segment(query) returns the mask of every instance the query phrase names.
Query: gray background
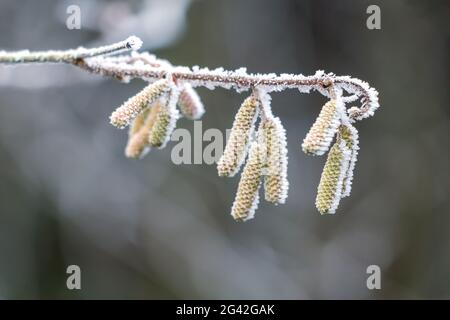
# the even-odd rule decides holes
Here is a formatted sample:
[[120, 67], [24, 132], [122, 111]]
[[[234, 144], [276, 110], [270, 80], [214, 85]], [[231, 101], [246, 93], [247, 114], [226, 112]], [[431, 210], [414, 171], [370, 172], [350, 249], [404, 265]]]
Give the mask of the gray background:
[[[314, 206], [315, 193], [325, 158], [307, 157], [301, 150], [301, 142], [325, 100], [319, 93], [305, 95], [293, 90], [273, 95], [274, 113], [281, 117], [288, 134], [290, 191], [287, 204], [278, 207], [262, 202], [253, 221], [239, 225], [228, 215], [239, 179], [218, 178], [214, 165], [174, 165], [170, 159], [171, 143], [165, 150], [153, 151], [142, 161], [127, 160], [123, 154], [127, 134], [108, 124], [109, 113], [144, 85], [139, 79], [126, 84], [90, 75], [69, 66], [0, 67], [0, 298], [195, 298], [287, 298], [291, 299], [330, 298], [450, 298], [449, 125], [449, 1], [244, 1], [240, 0], [204, 1], [27, 1], [1, 0], [0, 5], [0, 48], [8, 50], [29, 49], [59, 49], [117, 41], [133, 33], [144, 38], [144, 48], [176, 64], [234, 69], [245, 65], [250, 72], [283, 72], [313, 74], [317, 69], [362, 78], [379, 90], [381, 107], [374, 117], [358, 123], [361, 149], [351, 197], [343, 200], [335, 216], [320, 216]], [[246, 95], [220, 89], [213, 91], [199, 89], [207, 111], [203, 119], [203, 128], [229, 129], [237, 108]], [[82, 269], [82, 291], [66, 290], [66, 266], [77, 263]], [[76, 3], [82, 7], [82, 30], [68, 30], [65, 26], [67, 5]], [[366, 268], [373, 263], [382, 268], [382, 290], [372, 292], [366, 288]], [[381, 6], [382, 29], [373, 31], [366, 29], [366, 8], [370, 3]], [[177, 126], [193, 130], [193, 123], [182, 118]]]

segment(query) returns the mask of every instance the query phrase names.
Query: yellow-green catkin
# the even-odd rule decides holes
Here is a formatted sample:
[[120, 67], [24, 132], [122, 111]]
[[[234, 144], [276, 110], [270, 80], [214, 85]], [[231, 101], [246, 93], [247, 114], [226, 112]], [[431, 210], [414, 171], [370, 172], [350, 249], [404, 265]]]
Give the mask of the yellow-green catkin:
[[153, 107], [149, 106], [148, 106], [132, 121], [129, 127], [128, 135], [129, 137], [130, 138], [140, 130], [144, 124], [146, 120], [151, 108]]
[[227, 176], [232, 177], [238, 172], [246, 156], [249, 143], [254, 130], [255, 123], [258, 113], [258, 108], [261, 102], [253, 95], [244, 100], [235, 117], [231, 131], [223, 154], [218, 162], [217, 167], [219, 176]]
[[316, 199], [316, 207], [321, 214], [334, 213], [338, 206], [342, 193], [342, 183], [348, 168], [350, 155], [350, 151], [346, 146], [344, 141], [337, 141], [332, 147], [329, 152], [328, 157], [323, 170], [318, 188], [318, 191]]
[[245, 221], [253, 218], [254, 214], [259, 202], [259, 190], [261, 183], [262, 163], [260, 147], [257, 141], [253, 141], [250, 148], [249, 156], [242, 172], [235, 199], [232, 207], [231, 214], [235, 220], [241, 221]]
[[155, 102], [151, 107], [149, 107], [136, 117], [131, 126], [130, 125], [129, 137], [125, 151], [125, 155], [130, 158], [141, 158], [146, 152], [149, 148], [148, 137], [151, 130], [155, 122], [158, 113], [161, 106], [159, 102]]
[[318, 117], [314, 123], [303, 141], [302, 146], [303, 151], [307, 154], [318, 155], [323, 155], [328, 150], [331, 143], [340, 123], [339, 118], [339, 113], [337, 101], [334, 99], [327, 102], [323, 107]]
[[264, 178], [265, 200], [272, 203], [277, 204], [285, 203], [289, 186], [287, 178], [287, 166], [288, 160], [287, 155], [286, 134], [279, 118], [271, 118], [263, 121], [262, 126], [266, 153], [265, 154], [266, 158], [264, 174]]
[[151, 104], [160, 98], [165, 94], [169, 92], [171, 88], [167, 79], [160, 79], [151, 84], [150, 84], [134, 96], [130, 98], [125, 102], [111, 114], [110, 119], [111, 124], [119, 128], [124, 128], [145, 109], [147, 105]]
[[357, 129], [350, 124], [345, 125], [341, 125], [339, 128], [338, 138], [344, 142], [346, 147], [350, 150], [350, 158], [348, 167], [343, 180], [342, 191], [342, 197], [346, 197], [350, 195], [351, 191], [354, 170], [357, 159], [359, 147], [359, 139]]
[[183, 116], [187, 118], [192, 120], [196, 120], [201, 118], [205, 111], [203, 104], [200, 98], [197, 93], [189, 83], [184, 84], [179, 96], [178, 101], [178, 106]]
[[156, 116], [155, 122], [152, 128], [149, 133], [148, 138], [149, 145], [152, 147], [164, 148], [167, 143], [170, 139], [170, 137], [174, 129], [175, 129], [176, 123], [179, 117], [179, 113], [176, 107], [177, 99], [178, 101], [179, 91], [177, 87], [173, 87], [165, 104], [161, 106]]

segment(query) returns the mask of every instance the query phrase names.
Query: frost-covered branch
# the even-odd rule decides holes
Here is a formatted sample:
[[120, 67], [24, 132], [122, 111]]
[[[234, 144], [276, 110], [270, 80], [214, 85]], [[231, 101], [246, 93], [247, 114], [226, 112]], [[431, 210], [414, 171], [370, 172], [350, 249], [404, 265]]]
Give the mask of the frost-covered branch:
[[349, 101], [361, 99], [362, 104], [361, 108], [354, 107], [349, 110], [350, 118], [358, 120], [365, 118], [373, 114], [378, 105], [377, 92], [366, 83], [358, 79], [345, 76], [338, 76], [320, 71], [311, 76], [307, 76], [291, 74], [247, 74], [245, 67], [234, 71], [227, 71], [222, 68], [212, 70], [196, 67], [191, 68], [179, 66], [171, 66], [168, 62], [157, 59], [147, 53], [133, 53], [129, 55], [120, 57], [106, 57], [109, 55], [131, 50], [138, 50], [142, 44], [141, 40], [134, 35], [125, 40], [114, 44], [91, 49], [81, 48], [62, 51], [51, 50], [34, 52], [26, 50], [14, 52], [0, 51], [0, 64], [47, 63], [67, 63], [75, 65], [89, 72], [111, 77], [121, 80], [128, 80], [132, 78], [140, 78], [146, 80], [154, 80], [163, 78], [169, 73], [177, 80], [188, 82], [194, 87], [203, 86], [212, 89], [219, 86], [228, 89], [234, 89], [238, 91], [244, 91], [256, 87], [262, 88], [268, 92], [289, 89], [297, 89], [301, 92], [308, 93], [312, 88], [327, 96], [328, 90], [323, 90], [333, 84], [342, 88], [352, 95], [343, 98]]
[[244, 91], [257, 87], [263, 89], [267, 92], [280, 91], [287, 89], [297, 89], [303, 93], [309, 93], [311, 89], [316, 90], [328, 97], [327, 89], [331, 84], [340, 87], [352, 95], [343, 98], [348, 102], [360, 99], [363, 105], [359, 108], [352, 108], [351, 118], [358, 120], [371, 116], [378, 106], [377, 92], [366, 83], [358, 79], [345, 76], [337, 76], [319, 71], [311, 76], [288, 74], [249, 74], [244, 67], [234, 71], [229, 71], [219, 68], [212, 70], [195, 66], [191, 68], [180, 66], [172, 66], [165, 61], [161, 62], [153, 56], [146, 53], [136, 53], [131, 56], [106, 58], [102, 57], [86, 60], [76, 61], [78, 66], [90, 72], [127, 81], [133, 78], [139, 78], [152, 81], [163, 78], [170, 73], [176, 80], [190, 83], [194, 87], [205, 87], [212, 89], [219, 87]]
[[[280, 119], [272, 114], [270, 93], [294, 88], [303, 93], [309, 93], [314, 90], [329, 98], [303, 142], [302, 147], [306, 154], [321, 155], [330, 152], [319, 184], [316, 206], [321, 213], [334, 213], [341, 198], [350, 195], [353, 173], [359, 148], [358, 133], [353, 123], [373, 115], [378, 106], [378, 92], [365, 82], [356, 78], [317, 71], [314, 75], [306, 76], [299, 74], [248, 74], [245, 68], [229, 71], [219, 68], [213, 70], [197, 67], [175, 66], [150, 54], [135, 52], [142, 44], [139, 38], [132, 36], [125, 40], [112, 45], [91, 49], [79, 48], [75, 50], [35, 52], [24, 51], [14, 52], [0, 52], [0, 64], [43, 63], [69, 63], [91, 73], [114, 78], [126, 82], [137, 77], [149, 83], [143, 90], [129, 99], [112, 113], [109, 121], [119, 129], [130, 125], [129, 138], [125, 153], [130, 158], [140, 158], [151, 148], [162, 148], [167, 144], [181, 114], [190, 119], [199, 119], [204, 112], [203, 104], [193, 88], [197, 87], [234, 89], [239, 92], [251, 90], [251, 94], [243, 103], [236, 116], [227, 146], [218, 164], [219, 176], [232, 176], [240, 170], [241, 165], [245, 163], [232, 213], [236, 220], [246, 220], [252, 218], [259, 200], [258, 192], [260, 185], [264, 185], [267, 201], [277, 204], [285, 202], [289, 185], [287, 179], [287, 153], [285, 132]], [[360, 100], [361, 105], [347, 108], [346, 104]], [[132, 53], [120, 56], [111, 56], [131, 49]], [[255, 130], [258, 117], [260, 121], [259, 128]], [[334, 138], [336, 143], [331, 147]]]

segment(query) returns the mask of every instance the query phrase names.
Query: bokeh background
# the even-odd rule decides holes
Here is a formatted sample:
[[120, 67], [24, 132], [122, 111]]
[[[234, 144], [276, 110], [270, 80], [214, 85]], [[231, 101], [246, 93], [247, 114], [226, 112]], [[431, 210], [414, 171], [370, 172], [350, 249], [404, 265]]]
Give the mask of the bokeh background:
[[[143, 161], [130, 161], [123, 156], [126, 134], [108, 124], [109, 113], [144, 85], [139, 79], [127, 84], [87, 74], [75, 68], [62, 65], [0, 67], [0, 299], [56, 298], [60, 299], [129, 298], [150, 299], [173, 298], [209, 299], [224, 298], [321, 299], [450, 298], [450, 190], [449, 54], [450, 13], [448, 1], [397, 0], [393, 1], [295, 1], [245, 0], [27, 1], [1, 0], [0, 5], [0, 48], [5, 50], [70, 48], [108, 43], [135, 34], [144, 39], [144, 48], [176, 64], [235, 69], [245, 65], [250, 72], [302, 73], [313, 74], [318, 68], [341, 75], [349, 74], [367, 81], [379, 91], [381, 107], [374, 117], [358, 123], [361, 147], [351, 198], [344, 198], [336, 215], [320, 216], [314, 207], [315, 193], [325, 158], [309, 157], [301, 152], [301, 142], [326, 99], [318, 93], [306, 95], [293, 90], [273, 94], [273, 110], [283, 121], [288, 133], [290, 190], [287, 204], [278, 207], [262, 202], [252, 222], [235, 223], [229, 214], [239, 178], [218, 178], [215, 165], [174, 165], [170, 159], [172, 143], [164, 150], [152, 151]], [[230, 128], [236, 110], [246, 95], [220, 89], [213, 91], [201, 88], [200, 93], [207, 109], [202, 128]], [[69, 291], [66, 287], [66, 268], [73, 263], [82, 267], [82, 290]], [[366, 267], [372, 264], [381, 266], [383, 289], [370, 291], [366, 286]], [[80, 5], [82, 30], [66, 29], [66, 6], [73, 4]], [[372, 3], [381, 7], [381, 30], [366, 29], [366, 7]], [[182, 118], [177, 126], [193, 130], [193, 123]]]

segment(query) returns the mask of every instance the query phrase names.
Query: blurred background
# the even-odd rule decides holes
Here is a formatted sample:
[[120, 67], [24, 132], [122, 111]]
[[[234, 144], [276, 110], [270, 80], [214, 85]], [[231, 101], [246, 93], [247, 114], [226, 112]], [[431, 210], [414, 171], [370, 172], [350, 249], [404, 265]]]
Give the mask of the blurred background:
[[[273, 112], [283, 120], [288, 136], [290, 193], [286, 204], [278, 207], [262, 202], [254, 220], [237, 224], [229, 215], [239, 178], [218, 178], [214, 165], [176, 165], [171, 162], [172, 142], [165, 150], [154, 150], [142, 161], [127, 160], [123, 153], [127, 135], [109, 124], [108, 117], [112, 110], [144, 86], [139, 79], [127, 84], [88, 74], [67, 65], [0, 67], [0, 299], [24, 298], [91, 299], [97, 298], [180, 299], [315, 299], [450, 298], [450, 164], [449, 54], [450, 13], [448, 1], [399, 0], [395, 1], [298, 1], [242, 0], [30, 1], [1, 0], [0, 5], [0, 49], [7, 50], [39, 50], [94, 46], [124, 39], [133, 33], [143, 39], [145, 49], [178, 65], [195, 65], [233, 69], [246, 65], [249, 72], [313, 74], [317, 69], [365, 79], [380, 92], [381, 107], [373, 117], [357, 123], [361, 147], [351, 197], [343, 199], [336, 215], [320, 216], [313, 203], [325, 157], [309, 157], [301, 152], [301, 142], [326, 99], [318, 93], [306, 95], [294, 90], [273, 94]], [[246, 95], [220, 89], [213, 91], [198, 89], [207, 110], [202, 122], [203, 128], [230, 129], [235, 112]], [[72, 264], [80, 265], [82, 290], [66, 289], [66, 267]], [[74, 4], [81, 7], [81, 30], [66, 29], [67, 6]], [[373, 3], [381, 7], [381, 30], [368, 30], [366, 8]], [[381, 267], [381, 290], [366, 289], [367, 267], [374, 264]], [[193, 122], [182, 118], [177, 126], [193, 131]]]

